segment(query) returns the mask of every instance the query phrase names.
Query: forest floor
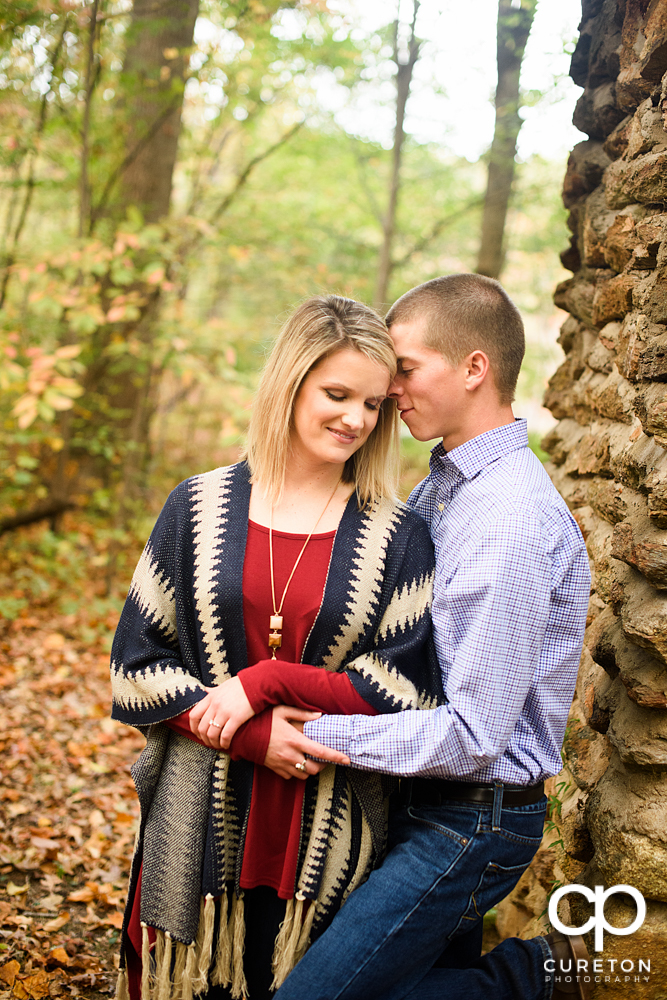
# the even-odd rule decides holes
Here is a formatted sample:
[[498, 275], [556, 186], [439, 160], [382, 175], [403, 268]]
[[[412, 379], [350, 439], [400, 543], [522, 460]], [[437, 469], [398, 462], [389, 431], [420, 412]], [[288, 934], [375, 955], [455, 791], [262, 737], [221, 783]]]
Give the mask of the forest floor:
[[108, 646], [118, 616], [112, 611], [101, 621], [92, 606], [66, 616], [42, 609], [0, 623], [0, 771], [0, 999], [39, 1000], [49, 997], [82, 996], [91, 1000], [114, 994], [123, 906], [139, 809], [129, 769], [145, 741], [140, 734], [109, 719], [110, 703]]

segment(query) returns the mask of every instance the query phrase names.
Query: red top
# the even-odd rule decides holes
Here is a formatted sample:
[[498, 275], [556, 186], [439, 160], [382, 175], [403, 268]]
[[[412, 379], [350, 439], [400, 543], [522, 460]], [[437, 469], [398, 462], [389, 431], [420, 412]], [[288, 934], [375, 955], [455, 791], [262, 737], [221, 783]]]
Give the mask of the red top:
[[[347, 675], [328, 671], [298, 662], [321, 604], [335, 532], [312, 535], [287, 590], [281, 612], [283, 616], [282, 645], [276, 652], [276, 660], [269, 659], [269, 619], [273, 612], [269, 563], [269, 528], [250, 522], [243, 571], [243, 606], [249, 668], [238, 675], [257, 715], [238, 730], [231, 744], [232, 759], [245, 758], [255, 762], [252, 798], [246, 835], [240, 885], [247, 889], [261, 885], [275, 888], [281, 898], [288, 899], [294, 896], [305, 782], [296, 778], [285, 780], [263, 765], [271, 732], [271, 705], [282, 704], [339, 714], [376, 714], [374, 709], [356, 692]], [[279, 606], [284, 588], [307, 535], [273, 531], [273, 546], [276, 601]], [[166, 723], [183, 734], [194, 738], [189, 729], [189, 711]]]
[[[336, 714], [377, 714], [356, 692], [347, 676], [298, 662], [321, 603], [335, 532], [312, 536], [287, 591], [283, 608], [283, 644], [277, 652], [277, 660], [268, 659], [269, 616], [274, 612], [271, 594], [267, 529], [250, 521], [243, 576], [244, 619], [249, 663], [254, 665], [238, 674], [248, 697], [257, 714], [238, 730], [231, 743], [231, 757], [255, 761], [254, 779], [241, 876], [242, 888], [265, 885], [275, 888], [282, 898], [291, 898], [294, 893], [305, 782], [296, 778], [285, 780], [263, 765], [271, 736], [271, 705], [282, 704]], [[140, 924], [141, 870], [128, 926], [127, 972], [131, 1000], [140, 1000], [142, 931]], [[306, 536], [275, 532], [273, 545], [277, 604]], [[181, 734], [203, 744], [189, 729], [189, 710], [165, 723]], [[150, 942], [155, 941], [154, 929], [149, 928]]]

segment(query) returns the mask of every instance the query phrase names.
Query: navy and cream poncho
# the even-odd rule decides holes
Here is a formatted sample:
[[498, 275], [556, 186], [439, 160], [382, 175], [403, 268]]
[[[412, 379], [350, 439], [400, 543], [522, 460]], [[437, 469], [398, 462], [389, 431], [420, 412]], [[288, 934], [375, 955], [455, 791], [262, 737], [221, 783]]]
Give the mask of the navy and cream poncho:
[[[141, 806], [141, 822], [132, 869], [128, 913], [142, 862], [141, 921], [159, 931], [152, 979], [145, 967], [141, 998], [184, 999], [206, 990], [212, 961], [211, 982], [231, 986], [233, 996], [241, 996], [244, 986], [242, 968], [243, 903], [239, 885], [245, 832], [251, 800], [254, 765], [186, 739], [162, 723], [194, 706], [213, 687], [248, 666], [243, 620], [242, 579], [251, 485], [248, 465], [242, 463], [194, 477], [180, 484], [169, 496], [138, 564], [112, 648], [113, 718], [144, 731], [148, 743], [132, 770]], [[383, 500], [361, 512], [354, 494], [346, 507], [335, 538], [322, 604], [303, 651], [302, 661], [333, 671], [347, 670], [359, 694], [380, 712], [432, 707], [445, 700], [430, 634], [433, 552], [427, 525], [402, 504]], [[350, 891], [362, 882], [382, 855], [385, 833], [383, 776], [330, 765], [307, 780], [294, 901], [290, 900], [274, 958], [277, 985], [307, 948], [309, 936], [323, 931]], [[218, 941], [213, 940], [214, 897], [223, 898]], [[121, 971], [118, 996], [126, 996], [126, 982]], [[302, 917], [305, 900], [311, 901], [305, 922]]]

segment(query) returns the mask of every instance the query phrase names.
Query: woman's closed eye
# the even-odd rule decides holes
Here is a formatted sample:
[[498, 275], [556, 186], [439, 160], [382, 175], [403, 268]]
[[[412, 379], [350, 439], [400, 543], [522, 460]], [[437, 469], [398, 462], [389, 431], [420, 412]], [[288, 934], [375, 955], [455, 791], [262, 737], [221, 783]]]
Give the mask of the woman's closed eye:
[[[346, 394], [337, 395], [325, 388], [325, 393], [328, 398], [334, 401], [340, 402], [344, 401], [348, 398]], [[366, 400], [365, 405], [368, 409], [374, 412], [378, 410], [381, 404], [382, 400]]]

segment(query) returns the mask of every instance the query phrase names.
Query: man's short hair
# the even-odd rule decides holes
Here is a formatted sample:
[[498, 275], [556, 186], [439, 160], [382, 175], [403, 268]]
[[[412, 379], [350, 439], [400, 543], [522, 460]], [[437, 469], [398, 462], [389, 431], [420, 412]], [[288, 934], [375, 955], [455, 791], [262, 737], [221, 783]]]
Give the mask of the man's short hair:
[[410, 322], [424, 316], [426, 323], [424, 342], [426, 346], [438, 351], [451, 364], [456, 365], [475, 350], [481, 350], [488, 356], [494, 381], [502, 404], [510, 404], [514, 398], [518, 376], [525, 351], [524, 327], [519, 311], [498, 281], [478, 274], [463, 273], [439, 277], [426, 282], [409, 291], [396, 301], [386, 316], [387, 325]]

